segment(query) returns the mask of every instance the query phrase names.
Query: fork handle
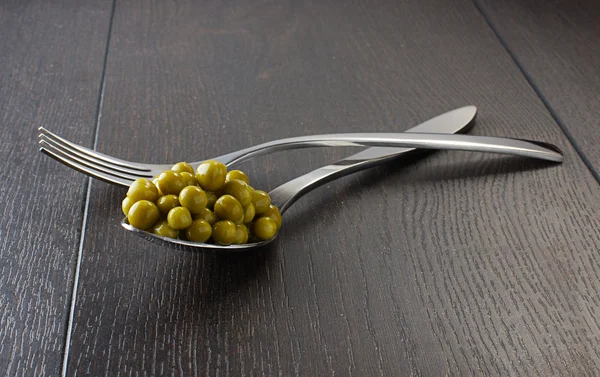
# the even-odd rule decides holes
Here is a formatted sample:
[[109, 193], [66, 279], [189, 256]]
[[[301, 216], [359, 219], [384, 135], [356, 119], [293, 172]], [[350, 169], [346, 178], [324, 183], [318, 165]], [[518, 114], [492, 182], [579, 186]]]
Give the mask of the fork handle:
[[247, 159], [277, 151], [318, 146], [355, 146], [417, 148], [428, 149], [476, 151], [505, 154], [534, 158], [562, 163], [563, 156], [559, 149], [553, 145], [541, 142], [506, 138], [465, 135], [425, 133], [350, 133], [348, 134], [334, 134], [316, 135], [283, 139], [269, 142], [221, 156], [216, 159], [229, 166]]
[[[322, 185], [347, 175], [379, 165], [392, 161], [407, 153], [415, 151], [417, 148], [370, 148], [330, 165], [317, 169], [283, 184], [271, 191], [269, 195], [273, 204], [279, 208], [282, 214], [297, 200], [305, 194]], [[471, 146], [471, 144], [459, 145], [452, 144], [447, 148], [435, 148], [438, 149], [458, 149], [502, 153], [539, 158], [550, 161], [561, 162], [563, 157], [558, 148], [550, 144], [510, 139], [502, 139], [512, 142], [507, 146], [484, 144]], [[462, 140], [475, 138], [480, 139], [492, 139], [496, 140], [500, 138], [487, 138], [464, 135], [452, 135], [444, 134], [445, 138]], [[529, 149], [523, 150], [524, 145]], [[494, 150], [488, 150], [491, 146]]]

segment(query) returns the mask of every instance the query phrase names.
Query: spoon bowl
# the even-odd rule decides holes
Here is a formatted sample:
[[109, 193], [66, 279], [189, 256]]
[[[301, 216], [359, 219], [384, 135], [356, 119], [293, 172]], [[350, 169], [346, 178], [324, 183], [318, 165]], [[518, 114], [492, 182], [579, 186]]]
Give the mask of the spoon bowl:
[[273, 238], [265, 241], [243, 244], [222, 245], [207, 243], [200, 243], [179, 239], [175, 239], [161, 236], [145, 231], [136, 228], [129, 224], [126, 217], [121, 222], [122, 227], [129, 231], [146, 240], [162, 246], [165, 246], [182, 250], [195, 251], [206, 250], [234, 252], [244, 251], [248, 249], [260, 247], [264, 246], [274, 241], [277, 237], [279, 232], [277, 232]]

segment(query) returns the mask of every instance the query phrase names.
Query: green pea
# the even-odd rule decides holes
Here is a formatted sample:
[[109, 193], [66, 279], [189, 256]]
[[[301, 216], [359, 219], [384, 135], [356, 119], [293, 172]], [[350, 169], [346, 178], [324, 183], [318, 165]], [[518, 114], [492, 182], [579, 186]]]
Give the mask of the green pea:
[[129, 197], [125, 197], [125, 198], [122, 202], [122, 210], [125, 216], [127, 216], [129, 211], [129, 210], [134, 203], [131, 201]]
[[223, 192], [232, 196], [236, 198], [240, 203], [244, 207], [252, 202], [252, 195], [250, 190], [248, 184], [240, 180], [234, 179], [226, 182], [223, 188]]
[[186, 186], [196, 186], [197, 184], [197, 182], [195, 177], [193, 174], [186, 172], [182, 172], [178, 174], [180, 174], [184, 180]]
[[273, 238], [277, 232], [278, 227], [275, 221], [270, 217], [261, 217], [253, 222], [252, 227], [252, 232], [258, 239], [263, 240], [268, 240]]
[[217, 216], [210, 209], [206, 208], [204, 208], [200, 213], [193, 216], [193, 217], [196, 221], [198, 219], [203, 220], [207, 222], [212, 226], [217, 220]]
[[209, 240], [212, 234], [212, 228], [210, 224], [206, 221], [199, 219], [193, 221], [191, 225], [185, 230], [185, 235], [187, 240], [195, 242], [199, 242], [203, 243]]
[[225, 183], [226, 176], [227, 172], [227, 168], [223, 163], [213, 160], [205, 161], [199, 165], [196, 171], [196, 178], [201, 187], [205, 190], [214, 192], [222, 188]]
[[134, 203], [138, 201], [143, 200], [155, 201], [158, 197], [158, 191], [156, 187], [151, 180], [144, 178], [139, 178], [134, 181], [130, 186], [127, 193], [127, 197]]
[[133, 204], [129, 210], [127, 217], [129, 224], [136, 228], [143, 230], [147, 230], [153, 226], [155, 222], [159, 219], [159, 211], [157, 207], [153, 202], [146, 200], [140, 200]]
[[179, 234], [179, 231], [172, 228], [171, 228], [166, 220], [162, 220], [153, 225], [151, 229], [154, 234], [164, 237], [173, 238], [177, 238]]
[[167, 220], [170, 227], [176, 230], [184, 229], [190, 226], [192, 222], [191, 214], [187, 208], [179, 206], [174, 208], [170, 210], [167, 216]]
[[158, 180], [158, 187], [165, 195], [169, 194], [178, 195], [182, 189], [186, 186], [184, 178], [180, 174], [176, 172], [171, 170], [167, 170], [159, 175]]
[[270, 204], [271, 206], [271, 201], [269, 195], [265, 191], [259, 190], [254, 190], [251, 195], [252, 195], [252, 203], [255, 208], [256, 215], [261, 215], [268, 211]]
[[217, 199], [214, 207], [214, 211], [218, 218], [224, 220], [229, 220], [235, 222], [243, 221], [244, 213], [242, 206], [237, 199], [230, 195], [224, 195]]
[[277, 225], [277, 229], [280, 229], [282, 224], [282, 217], [278, 208], [273, 205], [270, 205], [267, 211], [260, 216], [265, 217], [269, 217], [273, 219], [276, 223]]
[[161, 214], [165, 216], [169, 213], [170, 210], [176, 207], [180, 206], [180, 204], [177, 196], [175, 195], [169, 194], [171, 195], [166, 195], [159, 197], [156, 204]]
[[240, 180], [246, 183], [247, 184], [249, 184], [249, 179], [247, 175], [245, 173], [240, 170], [232, 170], [227, 173], [226, 177], [226, 181], [230, 181], [235, 179]]
[[223, 245], [229, 245], [235, 242], [237, 234], [237, 226], [233, 222], [226, 220], [216, 222], [213, 226], [212, 237], [215, 243]]
[[207, 198], [207, 203], [206, 207], [210, 209], [210, 210], [214, 210], [214, 206], [218, 198], [216, 194], [212, 192], [208, 191], [205, 191]]
[[234, 244], [243, 244], [247, 243], [248, 239], [248, 230], [246, 226], [244, 225], [236, 225], [236, 238], [234, 242]]
[[189, 163], [185, 162], [177, 162], [171, 169], [171, 170], [179, 173], [186, 172], [192, 174], [194, 174], [194, 170], [192, 166]]
[[191, 214], [198, 214], [206, 207], [207, 201], [207, 197], [204, 191], [200, 187], [196, 186], [187, 186], [180, 192], [179, 196], [179, 200], [180, 204], [189, 210]]
[[255, 215], [255, 209], [253, 204], [251, 203], [244, 207], [244, 218], [243, 223], [249, 223], [254, 219]]
[[165, 195], [161, 192], [159, 187], [158, 186], [158, 177], [157, 177], [152, 180], [153, 183], [156, 187], [158, 191], [158, 197]]

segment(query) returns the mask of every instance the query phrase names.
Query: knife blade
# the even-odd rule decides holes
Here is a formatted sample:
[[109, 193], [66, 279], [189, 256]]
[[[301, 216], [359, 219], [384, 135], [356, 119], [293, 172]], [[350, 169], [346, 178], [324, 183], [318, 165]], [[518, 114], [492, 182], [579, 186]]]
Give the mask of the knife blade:
[[[416, 151], [416, 148], [371, 147], [334, 163], [315, 170], [288, 182], [280, 186], [269, 193], [273, 203], [277, 203], [279, 208], [282, 213], [292, 204], [306, 192], [331, 181], [341, 176], [379, 165]], [[404, 132], [433, 133], [445, 133], [450, 134], [466, 132], [473, 126], [477, 113], [477, 106], [465, 106], [445, 113], [428, 120]], [[295, 192], [291, 197], [290, 192]]]
[[[466, 106], [445, 113], [428, 120], [403, 132], [410, 133], [444, 133], [451, 134], [467, 132], [473, 125], [477, 114], [477, 110], [476, 106]], [[344, 164], [348, 167], [348, 162], [366, 160], [370, 160], [380, 158], [393, 158], [416, 150], [416, 148], [371, 147], [337, 162], [332, 165]]]

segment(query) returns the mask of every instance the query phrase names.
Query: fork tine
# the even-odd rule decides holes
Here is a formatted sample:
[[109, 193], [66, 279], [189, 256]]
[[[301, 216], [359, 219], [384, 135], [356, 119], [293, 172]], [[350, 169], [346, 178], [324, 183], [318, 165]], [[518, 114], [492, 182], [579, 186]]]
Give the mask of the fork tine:
[[39, 150], [43, 153], [56, 160], [66, 165], [71, 168], [89, 176], [102, 180], [108, 183], [115, 184], [123, 186], [128, 186], [130, 183], [130, 181], [124, 179], [101, 174], [93, 170], [81, 165], [72, 162], [65, 159], [58, 154], [51, 151], [42, 146]]
[[95, 168], [98, 167], [103, 167], [107, 171], [114, 171], [140, 177], [149, 177], [150, 173], [146, 171], [128, 169], [117, 165], [107, 163], [101, 160], [99, 160], [87, 154], [81, 153], [78, 150], [70, 148], [68, 145], [64, 145], [55, 141], [55, 140], [48, 138], [44, 134], [40, 134], [40, 141], [43, 141], [48, 144], [61, 151], [64, 155], [69, 156], [78, 157], [81, 163], [86, 162], [90, 166]]
[[86, 162], [74, 156], [66, 154], [64, 152], [43, 140], [40, 143], [40, 151], [46, 154], [69, 167], [73, 168], [83, 173], [110, 183], [115, 183], [121, 185], [128, 186], [136, 179], [140, 176], [132, 176], [124, 173], [113, 171], [109, 171], [99, 166], [93, 166]]
[[149, 168], [142, 164], [119, 159], [90, 149], [74, 143], [67, 140], [48, 130], [43, 127], [37, 128], [40, 132], [39, 137], [44, 137], [53, 141], [57, 144], [62, 145], [64, 149], [69, 149], [75, 153], [74, 151], [78, 151], [79, 153], [87, 155], [91, 159], [104, 161], [107, 165], [104, 166], [110, 167], [114, 165], [134, 170], [145, 171], [150, 171]]

